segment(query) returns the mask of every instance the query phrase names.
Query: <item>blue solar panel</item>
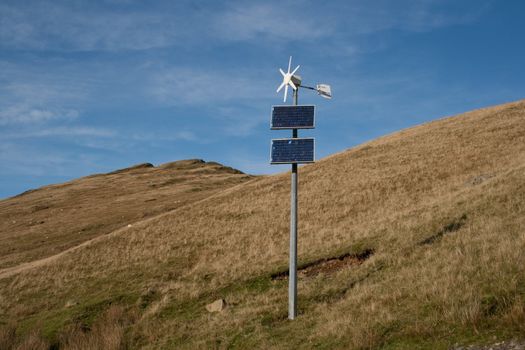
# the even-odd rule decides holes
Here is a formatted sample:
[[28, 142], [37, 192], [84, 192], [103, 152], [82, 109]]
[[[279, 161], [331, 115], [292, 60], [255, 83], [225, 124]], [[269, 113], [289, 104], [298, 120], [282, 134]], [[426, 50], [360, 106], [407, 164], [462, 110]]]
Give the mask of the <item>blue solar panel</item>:
[[299, 106], [273, 106], [272, 108], [271, 129], [311, 129], [315, 127], [314, 125], [315, 105], [301, 105]]
[[289, 139], [273, 139], [271, 147], [271, 164], [280, 164], [303, 163], [310, 163], [314, 162], [314, 138], [291, 138]]

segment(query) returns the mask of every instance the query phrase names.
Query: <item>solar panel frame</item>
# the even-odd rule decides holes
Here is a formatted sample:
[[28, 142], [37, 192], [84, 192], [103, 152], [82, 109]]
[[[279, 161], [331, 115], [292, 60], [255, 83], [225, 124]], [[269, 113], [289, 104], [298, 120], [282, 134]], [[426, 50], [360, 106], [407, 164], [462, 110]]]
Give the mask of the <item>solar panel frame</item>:
[[[314, 105], [274, 105], [271, 110], [270, 123], [270, 129], [273, 130], [279, 130], [300, 129], [314, 129], [315, 127], [316, 106]], [[299, 125], [279, 126], [274, 126], [274, 114], [275, 108], [279, 108], [294, 109], [300, 108], [303, 107], [313, 107], [312, 123], [307, 125]]]
[[[285, 138], [273, 139], [271, 140], [270, 151], [270, 164], [272, 165], [287, 164], [304, 164], [315, 163], [315, 138], [307, 137], [309, 138]], [[301, 160], [295, 161], [291, 160], [287, 161], [278, 161], [274, 162], [272, 157], [273, 151], [273, 147], [274, 141], [289, 141], [292, 140], [312, 140], [312, 159], [310, 160]]]

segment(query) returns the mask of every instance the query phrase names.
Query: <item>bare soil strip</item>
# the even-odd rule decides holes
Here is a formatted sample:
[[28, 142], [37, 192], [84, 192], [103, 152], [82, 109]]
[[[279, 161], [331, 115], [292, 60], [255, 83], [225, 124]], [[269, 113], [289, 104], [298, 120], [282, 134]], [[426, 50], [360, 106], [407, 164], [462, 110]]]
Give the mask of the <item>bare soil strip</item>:
[[[348, 253], [335, 257], [322, 259], [303, 265], [298, 268], [298, 273], [299, 277], [312, 277], [321, 274], [331, 274], [347, 267], [360, 265], [366, 260], [373, 255], [373, 250], [367, 249], [362, 252], [355, 254]], [[288, 271], [284, 271], [271, 276], [273, 280], [278, 280], [287, 279], [289, 273]]]

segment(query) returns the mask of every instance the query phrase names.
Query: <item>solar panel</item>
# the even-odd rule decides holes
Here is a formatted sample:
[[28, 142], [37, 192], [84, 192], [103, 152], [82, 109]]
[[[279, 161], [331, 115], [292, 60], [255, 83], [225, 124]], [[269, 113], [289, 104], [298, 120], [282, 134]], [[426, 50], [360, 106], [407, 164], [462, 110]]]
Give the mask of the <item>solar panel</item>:
[[315, 105], [302, 105], [298, 106], [272, 106], [271, 129], [313, 129], [314, 127]]
[[281, 164], [304, 163], [310, 163], [314, 162], [314, 138], [289, 138], [287, 139], [273, 139], [271, 146], [271, 164]]

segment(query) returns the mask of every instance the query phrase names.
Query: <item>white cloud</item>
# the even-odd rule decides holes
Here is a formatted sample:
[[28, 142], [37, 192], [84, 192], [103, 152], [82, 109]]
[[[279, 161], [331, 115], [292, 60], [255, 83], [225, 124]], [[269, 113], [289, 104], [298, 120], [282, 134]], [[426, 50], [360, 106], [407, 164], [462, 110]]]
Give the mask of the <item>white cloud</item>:
[[43, 108], [36, 107], [23, 103], [21, 104], [11, 105], [4, 109], [0, 110], [0, 125], [19, 124], [24, 124], [43, 123], [54, 120], [72, 120], [78, 118], [79, 112], [73, 109], [56, 109], [52, 110]]
[[[458, 5], [451, 1], [445, 1], [428, 0], [422, 1], [410, 2], [409, 11], [401, 11], [399, 18], [391, 23], [391, 27], [396, 27], [407, 30], [414, 31], [428, 31], [433, 29], [465, 24], [473, 22], [488, 10], [489, 6], [489, 1], [478, 1], [474, 4], [469, 4], [466, 2], [461, 6], [457, 7], [449, 5]], [[451, 7], [447, 10], [443, 10], [443, 5]]]
[[72, 126], [68, 127], [64, 126], [58, 127], [40, 128], [29, 130], [0, 134], [0, 139], [11, 139], [34, 138], [53, 137], [57, 136], [64, 137], [112, 137], [116, 135], [114, 131], [106, 129], [81, 126]]
[[[216, 14], [212, 19], [212, 25], [215, 35], [226, 41], [251, 41], [255, 39], [271, 39], [282, 44], [291, 41], [301, 41], [311, 45], [333, 40], [339, 42], [342, 37], [354, 40], [358, 37], [392, 29], [398, 29], [410, 31], [426, 31], [442, 27], [472, 22], [488, 10], [489, 0], [477, 1], [474, 5], [467, 2], [459, 6], [451, 1], [422, 0], [418, 1], [408, 0], [391, 1], [387, 0], [380, 0], [372, 2], [363, 0], [316, 3], [307, 1], [294, 1], [282, 0], [251, 3], [237, 2]], [[357, 48], [352, 47], [350, 51], [355, 52]]]
[[334, 15], [338, 24], [338, 32], [342, 32], [357, 35], [363, 35], [393, 29], [399, 29], [409, 31], [427, 31], [436, 28], [468, 23], [476, 19], [488, 9], [489, 0], [466, 1], [459, 3], [453, 0], [400, 0], [396, 1], [384, 0], [378, 0], [373, 2], [367, 1], [349, 1], [341, 3], [329, 3], [327, 11]]
[[181, 131], [175, 133], [174, 136], [177, 139], [187, 141], [194, 141], [198, 139], [196, 135], [193, 132], [189, 131]]
[[0, 160], [5, 166], [0, 167], [0, 175], [7, 175], [20, 174], [32, 176], [43, 176], [47, 174], [51, 174], [66, 173], [61, 169], [64, 169], [65, 165], [71, 161], [71, 157], [67, 156], [66, 154], [54, 152], [48, 152], [18, 144], [8, 143], [0, 143]]
[[[170, 67], [155, 75], [146, 88], [148, 93], [160, 103], [171, 106], [190, 106], [194, 107], [201, 106], [210, 112], [208, 118], [220, 118], [221, 134], [232, 136], [247, 136], [267, 118], [269, 114], [259, 110], [262, 102], [276, 97], [275, 89], [279, 83], [280, 75], [276, 70], [273, 76], [261, 71], [248, 71], [244, 69], [237, 71], [215, 71], [211, 69], [202, 70], [198, 69]], [[177, 135], [178, 139], [190, 141], [195, 140], [183, 135]]]
[[260, 106], [254, 107], [249, 107], [241, 108], [225, 106], [220, 106], [216, 109], [222, 120], [222, 130], [225, 135], [240, 137], [249, 135], [264, 122], [268, 123], [269, 115], [269, 111], [260, 111]]
[[109, 50], [132, 49], [146, 49], [170, 45], [177, 39], [179, 32], [176, 19], [168, 14], [160, 12], [154, 13], [147, 13], [140, 11], [109, 11], [105, 9], [98, 9], [94, 6], [75, 6], [70, 3], [62, 4], [58, 2], [35, 2], [29, 6], [20, 6], [4, 4], [0, 5], [0, 46], [28, 49], [67, 50]]
[[401, 0], [397, 1], [379, 0], [373, 2], [361, 0], [331, 2], [291, 1], [287, 0], [271, 1], [218, 3], [214, 2], [200, 3], [179, 0], [175, 2], [159, 2], [145, 6], [139, 2], [116, 1], [110, 6], [94, 2], [41, 1], [0, 4], [0, 47], [36, 50], [81, 51], [94, 51], [145, 50], [154, 48], [199, 46], [203, 41], [208, 45], [220, 45], [226, 42], [259, 40], [258, 45], [267, 45], [265, 39], [283, 44], [292, 41], [299, 41], [310, 44], [334, 37], [354, 37], [393, 28], [414, 31], [426, 31], [434, 28], [470, 22], [486, 10], [488, 0], [474, 3], [467, 1], [460, 6], [449, 0], [440, 1], [430, 0]]
[[12, 177], [19, 174], [24, 176], [39, 177], [59, 176], [71, 178], [77, 176], [91, 174], [101, 168], [101, 165], [105, 158], [93, 153], [89, 153], [76, 152], [65, 149], [43, 148], [33, 145], [5, 142], [0, 144], [0, 162], [6, 166], [0, 167], [0, 175]]
[[301, 4], [296, 4], [291, 6], [281, 2], [277, 4], [273, 3], [243, 4], [232, 7], [217, 15], [214, 22], [214, 29], [224, 40], [251, 40], [261, 36], [275, 39], [286, 40], [312, 40], [332, 34], [334, 30], [333, 24], [327, 21], [323, 21], [316, 16], [306, 16], [300, 9]]
[[202, 139], [199, 139], [195, 133], [189, 130], [181, 130], [183, 131], [164, 132], [166, 133], [158, 132], [147, 132], [145, 131], [128, 136], [126, 137], [138, 142], [146, 141], [202, 141]]
[[162, 103], [170, 105], [182, 104], [193, 105], [199, 104], [208, 105], [212, 103], [256, 99], [273, 96], [270, 90], [264, 87], [275, 85], [274, 79], [271, 81], [261, 73], [252, 71], [214, 71], [210, 69], [205, 70], [189, 68], [166, 68], [154, 76], [148, 88], [148, 93]]
[[41, 124], [56, 121], [71, 121], [78, 118], [81, 110], [80, 105], [85, 99], [87, 94], [86, 89], [72, 79], [63, 76], [59, 73], [52, 74], [45, 69], [40, 69], [36, 67], [25, 66], [0, 62], [0, 101], [0, 125], [18, 125]]

